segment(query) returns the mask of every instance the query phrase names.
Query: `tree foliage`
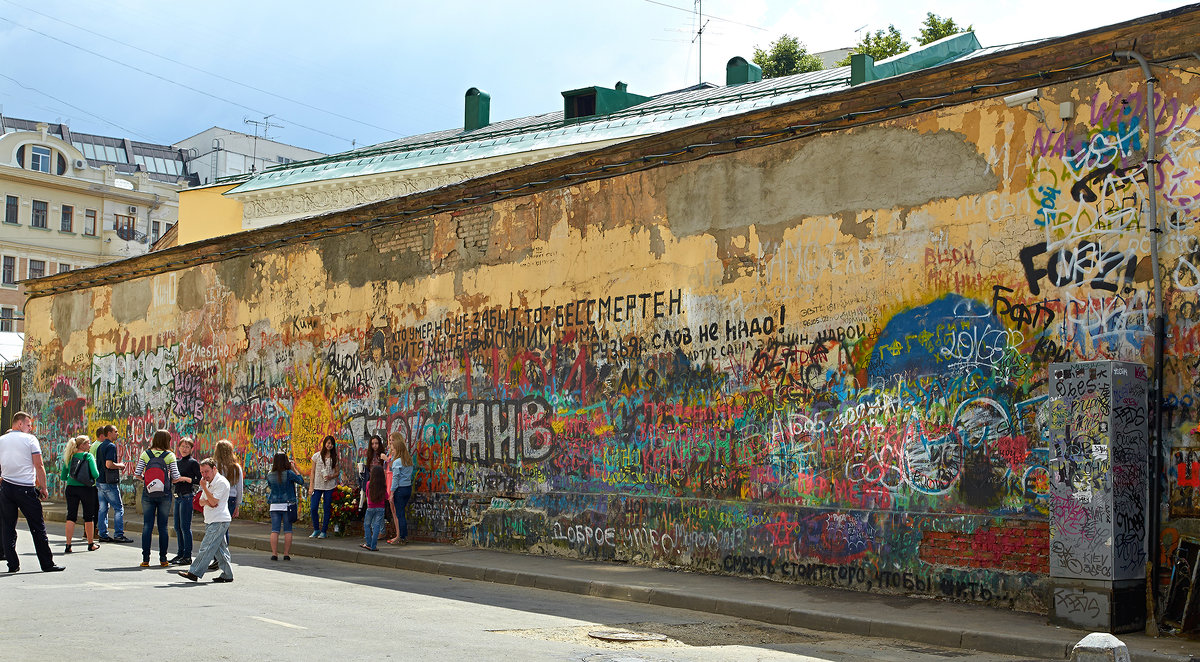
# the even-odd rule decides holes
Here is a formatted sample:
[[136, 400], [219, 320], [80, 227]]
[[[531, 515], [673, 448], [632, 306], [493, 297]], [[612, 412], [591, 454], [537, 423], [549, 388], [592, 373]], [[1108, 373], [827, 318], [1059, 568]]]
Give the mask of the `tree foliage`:
[[920, 31], [920, 36], [914, 39], [918, 45], [925, 45], [954, 34], [973, 31], [973, 26], [969, 25], [964, 28], [958, 26], [952, 18], [942, 18], [929, 11]]
[[[873, 34], [868, 32], [856, 46], [852, 49], [850, 53], [860, 53], [869, 55], [876, 61], [908, 51], [910, 47], [899, 31], [892, 24], [885, 30], [878, 30]], [[850, 55], [847, 55], [844, 59], [838, 62], [836, 66], [846, 66], [850, 64]]]
[[772, 78], [820, 70], [824, 68], [820, 58], [807, 52], [806, 46], [795, 37], [785, 34], [770, 44], [769, 52], [755, 47], [752, 62], [762, 68], [763, 78]]

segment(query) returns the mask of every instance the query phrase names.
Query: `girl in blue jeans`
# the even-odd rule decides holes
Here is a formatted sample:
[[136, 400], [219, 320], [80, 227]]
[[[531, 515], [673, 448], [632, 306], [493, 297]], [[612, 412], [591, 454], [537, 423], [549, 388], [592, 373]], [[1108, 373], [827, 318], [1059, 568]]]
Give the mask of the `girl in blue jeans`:
[[271, 561], [278, 561], [278, 539], [281, 531], [284, 535], [284, 561], [290, 560], [290, 549], [293, 539], [291, 515], [297, 506], [295, 485], [305, 486], [304, 480], [295, 470], [294, 464], [285, 453], [277, 453], [274, 457], [271, 471], [267, 477], [269, 492], [268, 499], [271, 521]]
[[[171, 434], [165, 430], [157, 430], [154, 434], [149, 448], [140, 455], [134, 473], [135, 481], [141, 481], [152, 461], [161, 459], [167, 468], [167, 475], [161, 478], [162, 484], [148, 484], [144, 486], [142, 497], [143, 510], [142, 557], [141, 567], [149, 567], [153, 532], [157, 524], [159, 540], [159, 566], [166, 567], [170, 565], [167, 555], [169, 542], [168, 521], [172, 499], [172, 484], [181, 480], [174, 454], [170, 450]], [[154, 493], [150, 492], [151, 487], [155, 488]]]
[[397, 537], [387, 542], [393, 544], [407, 544], [408, 529], [405, 511], [412, 494], [412, 488], [414, 468], [412, 458], [402, 433], [396, 432], [389, 436], [392, 448], [392, 482], [389, 489], [394, 506], [397, 528]]
[[367, 496], [367, 507], [364, 519], [364, 526], [365, 542], [359, 546], [371, 551], [377, 551], [377, 543], [384, 525], [384, 514], [387, 501], [387, 495], [385, 471], [383, 466], [375, 465], [370, 468], [369, 477], [366, 488]]
[[[323, 439], [320, 451], [312, 456], [312, 467], [310, 479], [311, 490], [310, 511], [313, 528], [313, 532], [310, 537], [325, 538], [332, 512], [332, 493], [337, 484], [338, 472], [338, 456], [335, 439], [331, 434]], [[324, 522], [319, 516], [318, 507], [324, 499]]]

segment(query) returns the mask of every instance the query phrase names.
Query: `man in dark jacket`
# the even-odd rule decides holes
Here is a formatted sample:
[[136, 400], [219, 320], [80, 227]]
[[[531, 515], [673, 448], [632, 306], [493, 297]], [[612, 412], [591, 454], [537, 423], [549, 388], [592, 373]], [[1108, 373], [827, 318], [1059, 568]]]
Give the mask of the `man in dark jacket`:
[[169, 561], [174, 565], [191, 565], [192, 559], [193, 539], [191, 529], [193, 510], [193, 493], [201, 479], [200, 464], [192, 456], [194, 445], [190, 438], [184, 437], [177, 443], [177, 466], [182, 480], [174, 484], [174, 527], [178, 550], [177, 556]]

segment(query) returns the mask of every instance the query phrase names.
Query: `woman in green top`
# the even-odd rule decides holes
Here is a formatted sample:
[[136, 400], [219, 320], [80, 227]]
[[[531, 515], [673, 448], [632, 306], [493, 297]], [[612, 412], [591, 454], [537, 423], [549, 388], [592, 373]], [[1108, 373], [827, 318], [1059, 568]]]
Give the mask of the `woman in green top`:
[[[90, 452], [90, 439], [84, 434], [71, 439], [66, 446], [64, 453], [65, 460], [60, 475], [66, 482], [65, 494], [67, 506], [65, 529], [66, 544], [64, 553], [71, 553], [73, 538], [79, 506], [83, 506], [84, 527], [89, 552], [99, 548], [94, 541], [95, 525], [98, 509], [98, 493], [95, 485], [99, 474], [94, 456]], [[90, 481], [85, 477], [90, 474]]]

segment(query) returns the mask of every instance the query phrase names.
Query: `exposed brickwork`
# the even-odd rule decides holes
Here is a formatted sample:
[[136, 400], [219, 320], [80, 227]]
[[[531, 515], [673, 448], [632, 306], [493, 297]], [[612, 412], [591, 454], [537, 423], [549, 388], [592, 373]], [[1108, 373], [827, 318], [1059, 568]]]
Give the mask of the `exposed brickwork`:
[[454, 218], [458, 223], [458, 236], [462, 241], [465, 249], [475, 255], [482, 255], [486, 253], [489, 240], [493, 214], [490, 208], [454, 214]]
[[379, 253], [389, 253], [399, 251], [417, 254], [425, 259], [429, 259], [429, 248], [430, 241], [427, 235], [430, 230], [431, 219], [413, 219], [397, 226], [391, 226], [374, 234], [373, 239]]
[[1049, 528], [1047, 522], [1013, 520], [978, 529], [972, 533], [933, 531], [924, 531], [920, 548], [920, 559], [931, 565], [966, 569], [979, 568], [1042, 574], [1048, 574], [1048, 562]]

